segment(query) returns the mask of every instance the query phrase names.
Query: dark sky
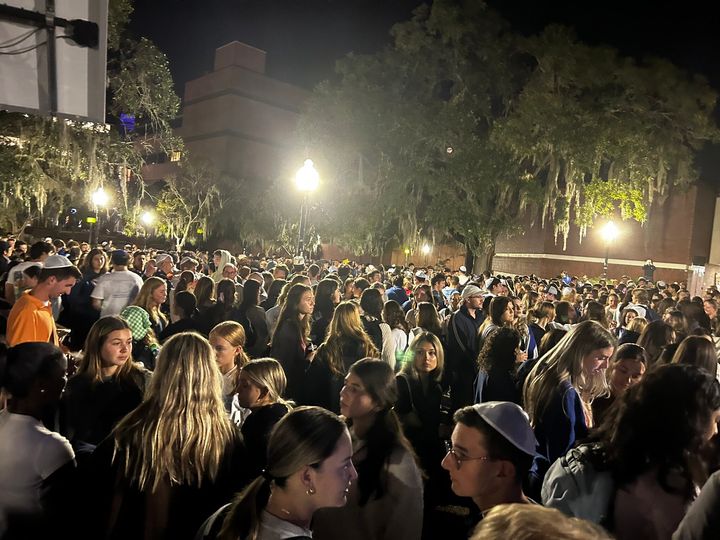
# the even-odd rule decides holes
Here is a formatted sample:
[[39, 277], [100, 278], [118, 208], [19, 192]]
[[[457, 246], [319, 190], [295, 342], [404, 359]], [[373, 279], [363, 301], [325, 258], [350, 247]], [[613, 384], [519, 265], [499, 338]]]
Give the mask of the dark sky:
[[[234, 40], [242, 41], [267, 51], [268, 72], [271, 76], [309, 88], [332, 73], [335, 60], [350, 52], [367, 53], [376, 51], [389, 41], [389, 31], [394, 23], [408, 19], [421, 0], [136, 0], [130, 28], [137, 34], [149, 37], [168, 55], [173, 75], [181, 95], [184, 82], [212, 69], [215, 48]], [[591, 44], [603, 43], [617, 47], [625, 54], [640, 56], [651, 54], [664, 57], [689, 70], [705, 74], [716, 88], [720, 88], [720, 32], [716, 27], [717, 18], [712, 16], [712, 3], [695, 0], [674, 1], [618, 0], [489, 0], [489, 4], [500, 12], [517, 31], [525, 34], [536, 33], [549, 23], [561, 23], [575, 28], [581, 39]]]

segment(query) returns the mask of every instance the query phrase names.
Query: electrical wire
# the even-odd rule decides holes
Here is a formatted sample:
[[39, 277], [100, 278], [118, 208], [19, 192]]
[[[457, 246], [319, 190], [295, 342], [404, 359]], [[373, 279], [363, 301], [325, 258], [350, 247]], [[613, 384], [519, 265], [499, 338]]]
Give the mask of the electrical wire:
[[46, 42], [42, 42], [42, 43], [23, 49], [12, 51], [6, 52], [0, 51], [0, 55], [18, 55], [27, 53], [39, 48], [40, 47], [46, 44]]
[[12, 47], [18, 45], [32, 36], [41, 30], [41, 28], [36, 28], [23, 35], [12, 38], [4, 43], [0, 43], [0, 49]]

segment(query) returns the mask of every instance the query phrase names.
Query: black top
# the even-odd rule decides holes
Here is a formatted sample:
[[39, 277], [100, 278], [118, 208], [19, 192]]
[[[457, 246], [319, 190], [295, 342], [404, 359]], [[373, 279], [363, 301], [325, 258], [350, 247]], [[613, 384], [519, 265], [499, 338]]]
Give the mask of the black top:
[[[427, 388], [423, 388], [420, 378], [409, 376], [405, 373], [399, 373], [397, 379], [398, 398], [395, 407], [403, 425], [404, 432], [419, 455], [423, 454], [423, 449], [430, 443], [435, 443], [438, 439], [441, 400], [443, 392], [441, 385], [432, 379], [428, 381]], [[413, 409], [420, 419], [420, 426], [415, 426], [403, 421]]]
[[135, 369], [130, 380], [121, 381], [114, 377], [95, 383], [83, 374], [74, 376], [69, 379], [60, 404], [60, 432], [68, 438], [75, 447], [79, 443], [97, 445], [110, 434], [115, 425], [126, 415], [142, 402], [145, 384], [145, 373]]
[[515, 403], [521, 405], [521, 392], [518, 388], [515, 374], [499, 369], [494, 369], [489, 371], [482, 391], [482, 402], [499, 401], [506, 401]]
[[298, 334], [297, 327], [287, 320], [280, 323], [272, 339], [272, 346], [270, 356], [279, 361], [285, 372], [287, 380], [287, 384], [285, 396], [294, 400], [299, 400], [305, 372], [308, 365], [305, 348]]
[[250, 467], [250, 477], [254, 477], [260, 475], [266, 464], [267, 446], [271, 431], [277, 422], [289, 412], [288, 407], [280, 402], [256, 408], [247, 418], [243, 424], [241, 430], [248, 452]]
[[172, 336], [184, 332], [197, 332], [201, 334], [204, 334], [197, 321], [192, 318], [184, 318], [168, 325], [160, 334], [159, 339], [162, 343]]

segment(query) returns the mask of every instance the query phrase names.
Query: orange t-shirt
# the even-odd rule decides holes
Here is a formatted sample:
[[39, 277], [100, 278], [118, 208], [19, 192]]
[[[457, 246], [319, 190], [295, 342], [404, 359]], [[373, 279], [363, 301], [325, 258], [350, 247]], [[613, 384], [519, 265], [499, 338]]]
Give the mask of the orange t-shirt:
[[24, 342], [49, 342], [59, 346], [59, 339], [50, 303], [45, 303], [33, 296], [27, 291], [14, 304], [8, 316], [6, 336], [7, 344], [11, 347]]

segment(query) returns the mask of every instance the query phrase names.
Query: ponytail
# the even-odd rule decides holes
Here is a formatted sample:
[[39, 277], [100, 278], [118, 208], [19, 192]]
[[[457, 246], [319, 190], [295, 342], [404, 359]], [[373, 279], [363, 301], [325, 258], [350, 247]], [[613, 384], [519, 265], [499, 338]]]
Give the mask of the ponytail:
[[259, 476], [240, 493], [234, 501], [223, 523], [222, 528], [218, 536], [218, 540], [236, 540], [240, 538], [244, 540], [258, 540], [260, 531], [261, 515], [268, 503], [272, 479], [266, 472]]

